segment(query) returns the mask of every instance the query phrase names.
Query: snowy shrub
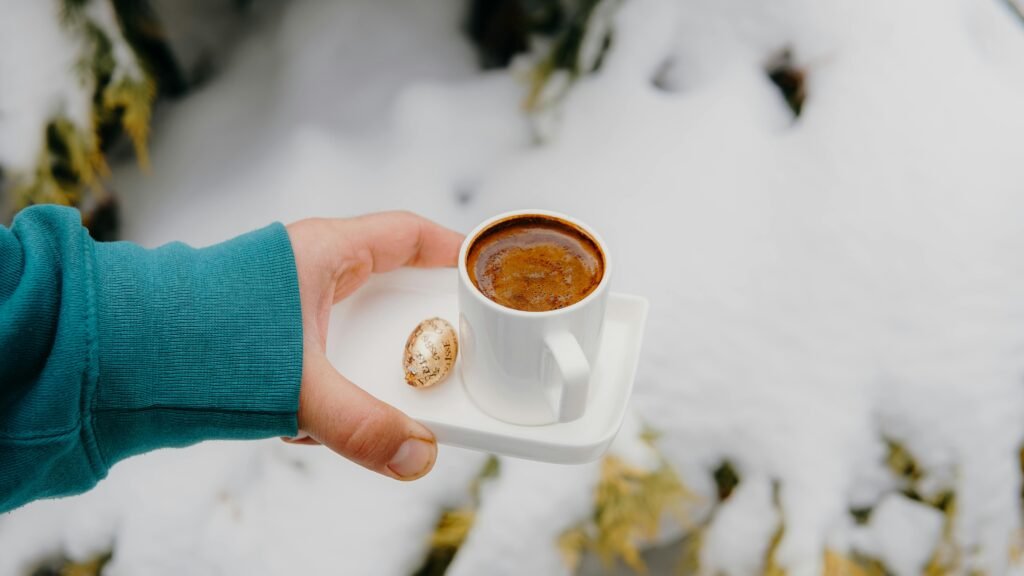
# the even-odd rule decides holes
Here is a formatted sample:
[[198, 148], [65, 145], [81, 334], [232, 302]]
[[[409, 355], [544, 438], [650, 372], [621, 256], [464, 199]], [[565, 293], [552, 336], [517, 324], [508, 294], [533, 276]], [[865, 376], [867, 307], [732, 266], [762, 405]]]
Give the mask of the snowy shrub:
[[100, 204], [108, 197], [103, 182], [109, 171], [104, 154], [118, 128], [129, 135], [140, 163], [147, 165], [146, 147], [155, 86], [121, 29], [124, 22], [146, 25], [141, 16], [125, 20], [134, 13], [130, 7], [118, 13], [112, 0], [47, 0], [38, 2], [15, 2], [6, 4], [5, 16], [0, 25], [0, 77], [4, 78], [0, 98], [0, 167], [5, 175], [3, 184], [16, 207], [34, 203], [81, 204], [87, 197]]

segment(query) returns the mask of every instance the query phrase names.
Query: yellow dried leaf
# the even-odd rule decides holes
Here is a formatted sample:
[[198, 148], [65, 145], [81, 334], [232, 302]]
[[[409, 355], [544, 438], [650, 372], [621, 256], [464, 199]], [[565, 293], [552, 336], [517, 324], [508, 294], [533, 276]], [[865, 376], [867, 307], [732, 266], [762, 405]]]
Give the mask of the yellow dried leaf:
[[850, 557], [831, 550], [826, 550], [824, 558], [824, 576], [884, 576], [885, 572], [881, 565], [876, 562]]
[[949, 574], [956, 573], [960, 565], [960, 551], [954, 539], [954, 527], [957, 504], [955, 498], [950, 499], [944, 511], [944, 523], [942, 537], [924, 571], [925, 576], [942, 576]]
[[644, 538], [652, 538], [657, 535], [661, 519], [666, 513], [677, 512], [681, 515], [682, 505], [688, 494], [670, 467], [665, 465], [651, 472], [630, 466], [617, 457], [609, 456], [602, 461], [601, 476], [595, 491], [595, 513], [591, 520], [564, 533], [558, 542], [569, 565], [573, 568], [583, 550], [593, 551], [607, 566], [619, 559], [638, 573], [646, 573], [646, 567], [639, 553], [638, 542]]
[[133, 145], [139, 165], [146, 170], [149, 166], [148, 148], [147, 144], [149, 135], [152, 106], [155, 95], [155, 85], [148, 77], [141, 80], [134, 80], [124, 79], [118, 82], [109, 84], [103, 91], [103, 105], [106, 113], [111, 113], [121, 110], [121, 125], [132, 140]]
[[[782, 539], [784, 532], [784, 524], [781, 523], [773, 536], [766, 554], [764, 576], [785, 576], [786, 572], [781, 566], [779, 566], [775, 557], [778, 547]], [[781, 519], [781, 510], [779, 515]]]
[[562, 534], [557, 541], [557, 545], [562, 555], [566, 565], [573, 571], [577, 569], [581, 560], [583, 552], [588, 543], [588, 539], [583, 529], [578, 527], [569, 530]]
[[703, 543], [704, 535], [704, 527], [699, 527], [689, 531], [682, 543], [682, 553], [676, 568], [676, 572], [679, 576], [696, 574], [700, 573], [700, 551]]
[[461, 508], [444, 512], [431, 538], [431, 546], [435, 548], [458, 548], [463, 543], [471, 528], [475, 517], [475, 511], [467, 508]]

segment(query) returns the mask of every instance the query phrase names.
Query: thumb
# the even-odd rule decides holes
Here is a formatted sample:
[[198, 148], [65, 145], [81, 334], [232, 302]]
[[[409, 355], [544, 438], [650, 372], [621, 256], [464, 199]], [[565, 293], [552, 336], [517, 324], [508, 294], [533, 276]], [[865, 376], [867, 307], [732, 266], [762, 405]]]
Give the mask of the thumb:
[[338, 373], [323, 354], [309, 354], [300, 393], [299, 424], [300, 430], [345, 457], [371, 470], [401, 480], [412, 480], [422, 477], [433, 467], [437, 451], [435, 438], [430, 431], [395, 408], [375, 398]]

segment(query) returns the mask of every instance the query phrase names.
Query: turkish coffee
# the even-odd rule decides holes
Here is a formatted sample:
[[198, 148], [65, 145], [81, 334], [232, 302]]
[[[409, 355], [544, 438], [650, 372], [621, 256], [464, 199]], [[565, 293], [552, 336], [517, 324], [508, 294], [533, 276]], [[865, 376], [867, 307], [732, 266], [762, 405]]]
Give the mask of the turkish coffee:
[[525, 215], [498, 222], [478, 235], [469, 247], [467, 258], [467, 270], [472, 283], [489, 299], [501, 305], [518, 310], [533, 312], [551, 311], [569, 306], [582, 300], [597, 288], [604, 276], [604, 258], [596, 242], [589, 234], [572, 224], [557, 218], [540, 215]]

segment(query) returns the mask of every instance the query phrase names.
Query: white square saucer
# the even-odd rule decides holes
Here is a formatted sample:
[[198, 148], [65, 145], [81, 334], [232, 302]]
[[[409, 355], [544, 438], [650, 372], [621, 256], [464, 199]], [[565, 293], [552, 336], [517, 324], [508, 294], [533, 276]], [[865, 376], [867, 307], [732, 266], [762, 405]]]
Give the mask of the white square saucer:
[[428, 389], [415, 389], [405, 384], [402, 364], [403, 348], [410, 333], [423, 319], [441, 317], [458, 327], [457, 271], [452, 269], [418, 270], [406, 269], [374, 277], [362, 288], [334, 308], [330, 322], [327, 356], [339, 372], [376, 397], [396, 407], [428, 427], [441, 443], [493, 453], [548, 462], [570, 464], [587, 462], [599, 458], [610, 445], [622, 423], [633, 387], [648, 309], [647, 299], [613, 292], [608, 297], [603, 337], [584, 416], [574, 422], [535, 426], [520, 426], [500, 421], [479, 410], [466, 393], [458, 364], [447, 379]]

